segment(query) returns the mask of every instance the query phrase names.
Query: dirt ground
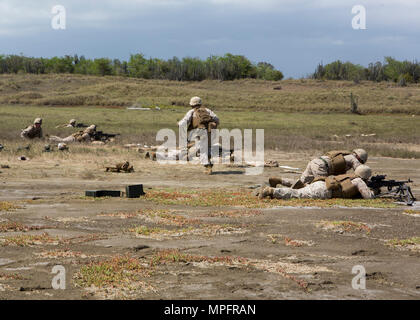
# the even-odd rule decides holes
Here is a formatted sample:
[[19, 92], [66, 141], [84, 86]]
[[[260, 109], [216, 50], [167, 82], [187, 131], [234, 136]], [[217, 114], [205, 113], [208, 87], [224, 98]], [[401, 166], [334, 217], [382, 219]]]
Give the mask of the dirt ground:
[[[27, 161], [0, 158], [0, 164], [11, 167], [0, 169], [0, 203], [5, 204], [0, 210], [0, 299], [420, 299], [420, 246], [398, 240], [420, 237], [420, 205], [386, 208], [352, 207], [297, 207], [247, 208], [243, 206], [210, 206], [205, 203], [200, 204], [159, 202], [159, 189], [169, 199], [182, 189], [251, 192], [251, 187], [266, 182], [270, 176], [298, 177], [279, 168], [266, 168], [261, 176], [245, 176], [243, 168], [216, 165], [212, 176], [207, 176], [199, 166], [163, 165], [138, 157], [130, 160], [136, 171], [129, 174], [104, 172], [102, 159], [87, 159], [83, 162], [53, 155]], [[412, 186], [415, 196], [420, 197], [420, 161], [385, 158], [373, 158], [368, 160], [375, 173], [386, 173], [391, 179], [413, 179], [416, 183]], [[115, 198], [95, 199], [84, 197], [85, 190], [124, 190], [125, 185], [142, 183], [147, 196], [139, 199]], [[277, 159], [281, 165], [303, 168], [307, 160], [303, 155], [266, 152], [266, 159]], [[62, 264], [66, 271], [66, 290], [52, 289], [52, 267]], [[362, 265], [366, 271], [366, 290], [352, 289], [352, 267]]]

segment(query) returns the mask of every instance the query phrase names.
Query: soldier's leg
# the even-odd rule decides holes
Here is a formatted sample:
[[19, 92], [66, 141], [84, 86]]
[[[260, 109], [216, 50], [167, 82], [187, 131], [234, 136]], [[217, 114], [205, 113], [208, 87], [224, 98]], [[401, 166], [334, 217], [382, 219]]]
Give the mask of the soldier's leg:
[[331, 191], [326, 188], [325, 182], [319, 181], [314, 183], [306, 185], [306, 186], [300, 189], [282, 188], [275, 188], [273, 192], [273, 198], [284, 199], [296, 198], [307, 199], [330, 199], [332, 195]]
[[50, 136], [49, 139], [49, 141], [56, 142], [64, 142], [63, 139], [57, 136]]
[[327, 177], [328, 175], [328, 168], [324, 161], [320, 159], [313, 159], [310, 164], [311, 166], [311, 170], [314, 177]]
[[61, 142], [75, 142], [76, 140], [76, 138], [75, 137], [71, 135], [72, 136], [65, 137], [67, 138], [62, 139], [63, 141]]
[[199, 131], [199, 137], [200, 161], [201, 164], [207, 166], [205, 165], [210, 165], [209, 158], [209, 143], [208, 139], [207, 130], [205, 129], [198, 129]]
[[274, 188], [273, 193], [273, 198], [282, 199], [298, 198], [299, 197], [299, 193], [297, 192], [300, 190], [284, 187], [280, 188]]
[[269, 185], [274, 188], [279, 184], [286, 187], [290, 187], [293, 185], [294, 181], [294, 180], [286, 178], [280, 178], [273, 177], [269, 178]]
[[333, 193], [329, 190], [327, 190], [326, 185], [324, 181], [318, 181], [316, 182], [308, 185], [301, 189], [296, 190], [298, 195], [297, 197], [299, 198], [314, 199], [330, 199]]
[[313, 166], [313, 160], [309, 162], [306, 168], [302, 174], [300, 178], [300, 181], [304, 184], [306, 184], [312, 182], [314, 178], [314, 174], [312, 170]]

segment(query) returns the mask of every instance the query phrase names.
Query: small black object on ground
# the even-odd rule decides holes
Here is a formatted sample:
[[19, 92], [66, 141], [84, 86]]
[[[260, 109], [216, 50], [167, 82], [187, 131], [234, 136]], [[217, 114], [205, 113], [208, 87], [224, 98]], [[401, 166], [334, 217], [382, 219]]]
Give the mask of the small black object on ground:
[[89, 190], [91, 191], [86, 191], [85, 194], [86, 197], [121, 197], [121, 191], [105, 190]]
[[126, 186], [126, 194], [127, 198], [138, 198], [143, 195], [145, 195], [144, 191], [143, 190], [143, 185], [141, 184], [137, 185], [132, 185]]

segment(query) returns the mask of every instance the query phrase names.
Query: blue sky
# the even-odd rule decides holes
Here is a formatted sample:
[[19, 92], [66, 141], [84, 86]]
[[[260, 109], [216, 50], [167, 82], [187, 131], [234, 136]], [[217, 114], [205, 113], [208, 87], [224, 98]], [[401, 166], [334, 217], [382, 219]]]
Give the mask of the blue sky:
[[[242, 54], [255, 62], [266, 61], [271, 63], [288, 77], [301, 77], [313, 72], [319, 62], [327, 63], [338, 59], [366, 65], [370, 62], [382, 61], [384, 56], [413, 60], [420, 56], [420, 1], [416, 0], [334, 0], [122, 0], [51, 0], [30, 1], [26, 0], [0, 0], [0, 54], [23, 54], [29, 56], [61, 56], [67, 54], [82, 54], [90, 58], [103, 57], [128, 59], [130, 54], [141, 52], [148, 57], [169, 58], [174, 56], [183, 57], [187, 56], [205, 58], [211, 55], [220, 55], [225, 53]], [[56, 5], [63, 5], [66, 10], [66, 30], [54, 30], [51, 26], [51, 8]], [[363, 5], [366, 9], [366, 30], [353, 30], [352, 25], [352, 9], [353, 5]]]

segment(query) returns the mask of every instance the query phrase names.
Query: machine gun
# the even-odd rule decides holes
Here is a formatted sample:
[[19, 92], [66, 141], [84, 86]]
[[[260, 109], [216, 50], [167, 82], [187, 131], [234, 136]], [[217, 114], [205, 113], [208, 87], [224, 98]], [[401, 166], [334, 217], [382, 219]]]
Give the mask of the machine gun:
[[[410, 186], [406, 185], [409, 183], [412, 183], [413, 181], [409, 179], [406, 181], [386, 180], [386, 175], [377, 175], [371, 177], [367, 184], [369, 188], [374, 189], [377, 193], [376, 198], [379, 197], [387, 196], [391, 195], [391, 197], [400, 201], [404, 202], [409, 206], [413, 205], [413, 204], [416, 199], [413, 195]], [[381, 194], [381, 188], [387, 187], [387, 192]]]
[[110, 139], [120, 135], [121, 134], [111, 134], [103, 133], [103, 131], [96, 131], [93, 136], [95, 141], [104, 141], [104, 142]]

